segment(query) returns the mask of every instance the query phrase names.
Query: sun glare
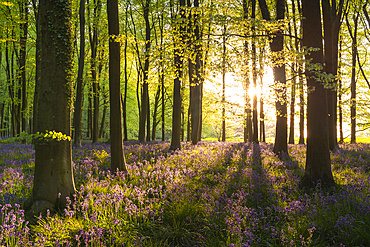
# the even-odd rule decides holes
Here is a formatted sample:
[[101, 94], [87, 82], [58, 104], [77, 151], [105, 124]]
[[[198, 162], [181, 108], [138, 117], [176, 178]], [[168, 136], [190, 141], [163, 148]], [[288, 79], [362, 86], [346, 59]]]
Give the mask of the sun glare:
[[259, 85], [256, 87], [251, 86], [248, 91], [248, 94], [251, 100], [252, 100], [255, 95], [256, 95], [258, 99], [261, 95], [261, 91], [262, 93], [261, 87]]
[[[243, 80], [242, 78], [237, 76], [237, 73], [232, 73], [230, 72], [225, 74], [225, 100], [232, 105], [240, 107], [240, 111], [244, 111], [245, 99], [245, 90]], [[265, 104], [274, 97], [271, 89], [273, 84], [273, 74], [271, 68], [266, 68], [264, 72], [263, 80], [258, 79], [256, 87], [250, 86], [247, 92], [251, 101], [255, 95], [257, 96], [258, 106], [261, 97], [264, 97]], [[213, 77], [211, 81], [206, 81], [205, 85], [205, 89], [212, 94], [222, 96], [222, 75], [218, 74], [217, 76]], [[264, 108], [266, 114], [271, 115], [272, 118], [274, 118], [274, 111], [271, 111], [271, 114], [267, 112], [273, 109], [268, 109], [269, 108], [266, 104]]]

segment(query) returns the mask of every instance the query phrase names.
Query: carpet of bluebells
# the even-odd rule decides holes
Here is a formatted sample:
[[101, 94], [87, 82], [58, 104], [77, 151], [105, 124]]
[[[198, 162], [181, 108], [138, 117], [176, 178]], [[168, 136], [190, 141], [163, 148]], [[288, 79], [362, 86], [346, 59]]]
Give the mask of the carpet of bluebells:
[[331, 154], [333, 172], [337, 187], [329, 189], [319, 185], [312, 190], [301, 190], [298, 185], [304, 169], [306, 147], [302, 145], [289, 145], [289, 155], [280, 160], [272, 151], [272, 144], [228, 143], [218, 143], [212, 142], [194, 146], [184, 143], [181, 151], [169, 152], [169, 143], [141, 144], [125, 144], [126, 159], [130, 176], [110, 171], [110, 146], [104, 143], [88, 144], [73, 149], [74, 175], [77, 191], [64, 210], [37, 217], [35, 225], [26, 221], [22, 205], [32, 190], [34, 164], [34, 152], [30, 145], [15, 143], [0, 143], [0, 246], [227, 246], [370, 246], [370, 144], [344, 144]]

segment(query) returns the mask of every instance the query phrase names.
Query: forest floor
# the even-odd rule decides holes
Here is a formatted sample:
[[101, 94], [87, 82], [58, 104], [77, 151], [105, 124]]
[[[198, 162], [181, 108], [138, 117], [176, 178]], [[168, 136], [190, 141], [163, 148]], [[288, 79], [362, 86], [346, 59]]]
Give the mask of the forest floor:
[[281, 161], [272, 151], [272, 144], [203, 142], [196, 146], [183, 143], [182, 150], [169, 153], [169, 143], [141, 144], [126, 144], [125, 149], [129, 177], [119, 173], [113, 174], [110, 170], [110, 146], [104, 143], [86, 144], [73, 150], [74, 173], [77, 192], [65, 210], [38, 217], [37, 224], [33, 225], [25, 221], [22, 204], [32, 191], [34, 164], [34, 152], [30, 144], [0, 143], [0, 246], [211, 246], [370, 246], [370, 144], [343, 144], [331, 155], [333, 175], [338, 186], [334, 188], [324, 188], [320, 185], [310, 190], [301, 190], [298, 185], [304, 171], [306, 145], [289, 145], [289, 154]]

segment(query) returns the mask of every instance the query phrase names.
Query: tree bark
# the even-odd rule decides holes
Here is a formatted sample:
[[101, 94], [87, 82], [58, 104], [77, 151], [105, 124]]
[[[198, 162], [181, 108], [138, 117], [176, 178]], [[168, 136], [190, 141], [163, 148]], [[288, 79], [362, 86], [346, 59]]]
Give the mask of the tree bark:
[[[245, 78], [244, 79], [244, 113], [244, 142], [251, 142], [253, 133], [252, 126], [252, 114], [251, 99], [250, 99], [248, 91], [250, 86], [249, 67], [249, 51], [248, 42], [246, 39], [244, 42], [244, 57], [246, 70], [244, 74]], [[247, 0], [243, 0], [243, 18], [246, 22], [248, 18], [248, 5]], [[248, 33], [245, 34], [248, 35]]]
[[[159, 106], [160, 98], [161, 86], [160, 83], [157, 87], [157, 90], [155, 96], [154, 105], [152, 121], [152, 140], [155, 141], [156, 137], [156, 129], [159, 122], [160, 121], [157, 121], [158, 110]], [[159, 77], [160, 79], [160, 74]]]
[[27, 92], [26, 69], [26, 57], [28, 27], [28, 7], [26, 2], [22, 2], [21, 4], [20, 2], [20, 11], [22, 20], [23, 20], [20, 25], [20, 29], [21, 33], [20, 38], [20, 54], [19, 65], [22, 90], [22, 107], [21, 111], [22, 119], [22, 131], [26, 132], [28, 131], [27, 124], [27, 118], [28, 114], [27, 105]]
[[[40, 33], [40, 76], [38, 88], [38, 105], [37, 112], [43, 114], [36, 114], [38, 130], [43, 133], [53, 130], [68, 136], [71, 136], [71, 105], [70, 101], [72, 96], [72, 62], [73, 58], [72, 35], [72, 26], [70, 20], [72, 17], [72, 7], [70, 1], [40, 0], [39, 7]], [[64, 208], [67, 202], [67, 197], [72, 197], [75, 192], [73, 173], [71, 140], [58, 141], [54, 140], [36, 139], [35, 144], [35, 162], [34, 185], [28, 208], [31, 214], [36, 215], [48, 209]]]
[[226, 140], [226, 102], [225, 98], [226, 84], [225, 78], [226, 74], [226, 24], [224, 24], [223, 29], [223, 39], [222, 47], [223, 45], [222, 62], [222, 128], [221, 141], [225, 142]]
[[83, 92], [83, 74], [84, 70], [85, 50], [85, 0], [80, 0], [79, 18], [80, 20], [80, 46], [78, 62], [78, 71], [76, 84], [77, 84], [76, 92], [76, 96], [74, 116], [74, 144], [79, 147], [81, 146], [82, 132], [82, 114]]
[[[325, 53], [324, 51], [325, 72], [328, 74], [337, 75], [338, 65], [338, 49], [339, 33], [340, 29], [344, 3], [344, 0], [340, 0], [338, 6], [336, 5], [336, 1], [332, 1], [330, 5], [329, 0], [322, 0], [323, 17], [324, 27], [324, 47]], [[337, 79], [335, 78], [330, 82], [330, 89], [327, 93], [328, 97], [328, 104], [329, 138], [329, 144], [330, 150], [334, 150], [338, 146], [337, 137], [337, 91], [336, 87]]]
[[98, 48], [98, 21], [100, 16], [101, 4], [101, 0], [94, 0], [94, 15], [93, 20], [92, 31], [90, 28], [90, 33], [91, 55], [91, 74], [92, 80], [93, 100], [93, 104], [92, 127], [92, 142], [98, 142], [99, 136], [99, 112], [100, 104], [99, 93], [100, 95], [99, 88], [99, 82], [97, 76], [97, 62], [98, 58], [97, 54]]
[[202, 106], [201, 102], [202, 92], [202, 78], [203, 76], [201, 71], [202, 61], [202, 47], [200, 29], [200, 23], [198, 11], [199, 5], [199, 0], [194, 0], [195, 13], [192, 14], [194, 21], [194, 29], [195, 43], [194, 47], [195, 57], [195, 62], [194, 71], [195, 75], [192, 79], [192, 83], [191, 88], [192, 92], [191, 105], [191, 134], [192, 144], [195, 145], [200, 141], [201, 137], [201, 110]]
[[[273, 150], [276, 154], [280, 155], [283, 153], [287, 153], [287, 123], [286, 84], [286, 79], [285, 64], [279, 64], [279, 61], [276, 60], [273, 69], [274, 79], [276, 83], [276, 92], [277, 96], [276, 107], [276, 130], [275, 141]], [[277, 54], [283, 50], [284, 39], [281, 30], [275, 32], [270, 45], [271, 51]], [[285, 0], [277, 0], [276, 5], [276, 20], [283, 20], [285, 15]], [[265, 20], [269, 21], [271, 20], [267, 5], [265, 0], [259, 0], [260, 7], [262, 15]]]
[[[149, 19], [149, 12], [150, 0], [146, 0], [143, 9], [143, 14], [145, 22], [145, 50], [144, 61], [143, 82], [141, 98], [141, 110], [139, 128], [139, 140], [142, 141], [146, 140], [150, 142], [150, 126], [150, 122], [149, 105], [149, 97], [148, 80], [149, 68], [150, 60], [149, 62], [151, 42], [150, 38], [151, 34], [151, 29]], [[147, 125], [147, 135], [145, 139], [145, 133], [146, 127]]]
[[119, 36], [119, 21], [118, 0], [109, 0], [107, 3], [108, 25], [109, 39], [109, 86], [110, 108], [110, 129], [111, 151], [111, 168], [115, 173], [116, 170], [127, 172], [126, 163], [124, 154], [122, 132], [121, 103], [120, 76], [120, 43], [117, 39]]
[[[127, 119], [127, 103], [128, 83], [128, 69], [127, 71], [128, 59], [127, 53], [128, 45], [128, 39], [126, 38], [124, 42], [124, 75], [125, 79], [124, 94], [122, 106], [123, 120], [123, 140], [126, 141], [128, 140], [128, 136]], [[128, 33], [128, 4], [125, 10], [125, 35], [127, 38]]]
[[40, 64], [40, 45], [39, 24], [39, 19], [37, 2], [36, 0], [32, 0], [33, 11], [34, 13], [34, 17], [36, 21], [36, 41], [35, 48], [36, 46], [35, 57], [35, 86], [33, 99], [32, 118], [32, 129], [31, 133], [35, 134], [37, 131], [37, 115], [36, 117], [37, 112], [36, 110], [38, 106], [38, 91]]
[[357, 36], [358, 22], [359, 14], [358, 12], [354, 14], [353, 19], [354, 25], [352, 34], [351, 25], [349, 22], [348, 18], [346, 19], [348, 30], [350, 34], [352, 41], [352, 59], [351, 80], [351, 86], [350, 84], [351, 92], [350, 106], [351, 122], [351, 143], [356, 143], [356, 58], [358, 54], [357, 53]]
[[181, 47], [185, 30], [185, 24], [181, 22], [185, 19], [185, 0], [179, 0], [180, 8], [180, 12], [178, 18], [174, 23], [176, 31], [175, 33], [174, 62], [175, 73], [174, 84], [173, 103], [172, 126], [172, 137], [170, 146], [170, 150], [174, 150], [181, 149], [181, 144], [180, 140], [181, 134], [181, 107], [182, 103], [181, 94], [181, 85], [183, 65], [183, 51]]
[[108, 102], [106, 89], [104, 85], [102, 94], [103, 96], [103, 112], [100, 126], [99, 133], [99, 138], [103, 138], [105, 130], [105, 126], [106, 116]]
[[[305, 172], [300, 185], [304, 187], [314, 186], [318, 182], [325, 185], [331, 185], [335, 184], [332, 173], [331, 168], [329, 145], [329, 135], [328, 120], [327, 116], [328, 112], [326, 90], [321, 82], [316, 80], [314, 76], [317, 72], [311, 69], [307, 65], [306, 70], [306, 74], [308, 89], [307, 116], [307, 148]], [[324, 60], [323, 55], [322, 32], [321, 23], [320, 4], [319, 0], [302, 0], [303, 24], [303, 46], [318, 48], [319, 50], [309, 52], [306, 56], [306, 60], [311, 61], [312, 64], [323, 64]]]
[[[252, 119], [253, 123], [253, 136], [252, 141], [254, 142], [258, 142], [258, 125], [257, 98], [257, 94], [255, 93], [254, 92], [253, 99]], [[256, 42], [256, 38], [252, 37], [252, 64], [252, 70], [253, 88], [256, 89], [257, 87], [257, 67]], [[256, 0], [251, 0], [252, 6], [252, 13], [251, 18], [254, 19], [256, 18]], [[254, 23], [251, 28], [252, 34], [252, 36], [256, 35], [256, 29]]]

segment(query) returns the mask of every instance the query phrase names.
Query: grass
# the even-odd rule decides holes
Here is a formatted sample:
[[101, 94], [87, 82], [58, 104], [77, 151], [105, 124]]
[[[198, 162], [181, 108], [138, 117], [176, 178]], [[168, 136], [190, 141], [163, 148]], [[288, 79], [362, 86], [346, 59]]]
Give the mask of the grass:
[[333, 174], [338, 187], [332, 190], [319, 186], [309, 191], [302, 191], [297, 187], [304, 170], [305, 145], [289, 145], [289, 158], [280, 161], [272, 151], [272, 144], [262, 143], [258, 144], [203, 142], [196, 146], [184, 143], [181, 151], [168, 153], [169, 143], [143, 144], [126, 144], [125, 149], [130, 177], [109, 172], [110, 146], [104, 143], [88, 144], [73, 149], [74, 170], [77, 192], [64, 211], [38, 217], [36, 226], [25, 222], [22, 204], [31, 193], [33, 177], [34, 153], [30, 145], [14, 143], [0, 144], [0, 176], [2, 185], [0, 191], [0, 246], [213, 246], [366, 246], [370, 241], [370, 144], [342, 144], [338, 150], [331, 155]]

